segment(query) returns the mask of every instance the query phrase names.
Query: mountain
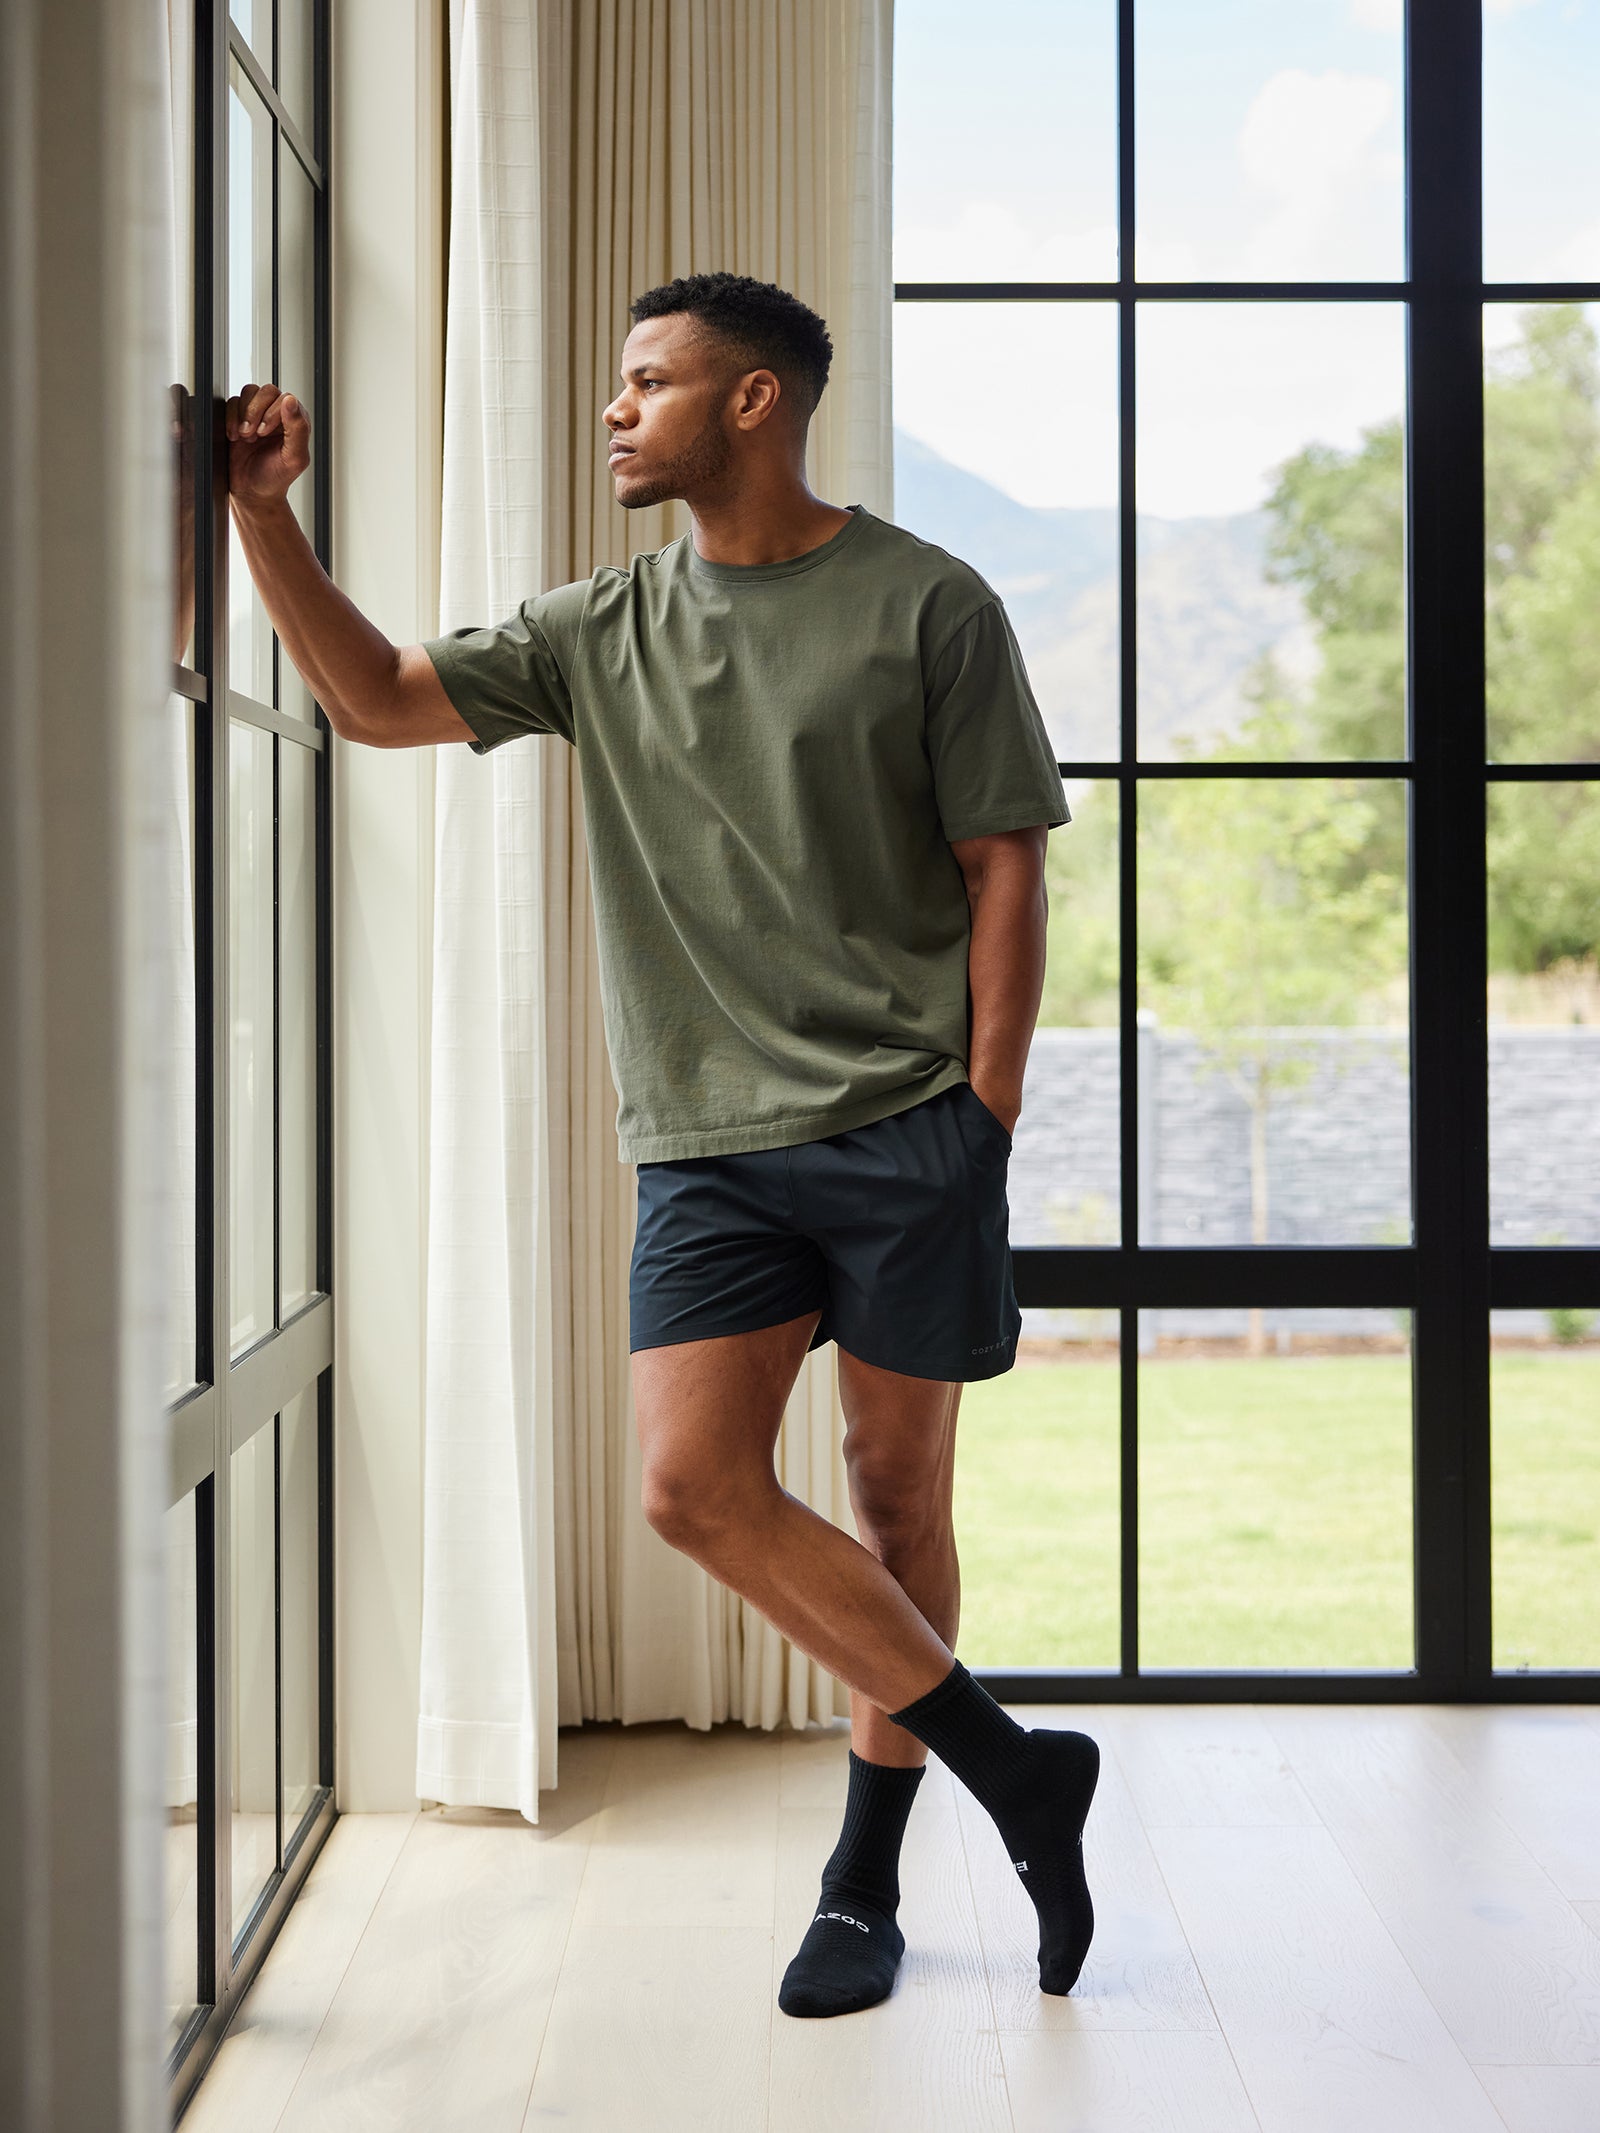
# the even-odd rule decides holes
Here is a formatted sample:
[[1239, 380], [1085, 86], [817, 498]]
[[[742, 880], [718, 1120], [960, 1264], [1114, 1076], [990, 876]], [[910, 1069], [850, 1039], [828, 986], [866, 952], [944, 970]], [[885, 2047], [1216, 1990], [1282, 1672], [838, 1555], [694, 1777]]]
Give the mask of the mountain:
[[[899, 429], [894, 432], [896, 521], [974, 566], [1002, 598], [1017, 634], [1037, 699], [1062, 759], [1106, 759], [1117, 754], [1119, 622], [1116, 512], [1110, 509], [1029, 508]], [[1167, 520], [1141, 516], [1138, 528], [1141, 756], [1170, 760], [1176, 735], [1219, 736], [1232, 732], [1245, 708], [1242, 680], [1261, 651], [1273, 651], [1288, 677], [1303, 684], [1316, 669], [1315, 637], [1296, 589], [1268, 584], [1264, 568], [1267, 514], [1258, 511], [1222, 517]]]

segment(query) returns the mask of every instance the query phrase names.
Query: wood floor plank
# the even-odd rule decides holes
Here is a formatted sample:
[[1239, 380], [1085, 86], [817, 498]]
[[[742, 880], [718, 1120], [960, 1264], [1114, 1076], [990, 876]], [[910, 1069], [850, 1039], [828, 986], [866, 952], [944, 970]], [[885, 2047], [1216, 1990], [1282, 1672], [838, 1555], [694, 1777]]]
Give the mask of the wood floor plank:
[[1151, 1843], [1264, 2133], [1501, 2133], [1500, 2121], [1479, 2084], [1325, 1827], [1256, 1827], [1151, 1829]]
[[1423, 1718], [1455, 1752], [1479, 1792], [1486, 1796], [1567, 1898], [1600, 1901], [1600, 1733], [1573, 1707], [1452, 1706], [1428, 1707]]
[[1254, 1706], [1174, 1706], [1109, 1707], [1103, 1722], [1112, 1736], [1135, 1804], [1146, 1827], [1306, 1826], [1317, 1823], [1317, 1813]]
[[1071, 2032], [1035, 2029], [1023, 2034], [1003, 2033], [1000, 2040], [1017, 2133], [1257, 2133], [1259, 2124], [1225, 2041], [1219, 2034], [1148, 2031]]
[[608, 2133], [755, 2133], [766, 2124], [771, 2013], [771, 1933], [752, 1928], [709, 1927], [651, 1910], [625, 1932], [615, 1915], [591, 1910], [575, 1921], [523, 2125], [524, 2133], [554, 2124]]
[[1393, 1707], [1283, 1707], [1274, 1708], [1268, 1722], [1380, 1916], [1464, 2053], [1475, 2065], [1600, 2064], [1600, 1947], [1496, 1809], [1486, 1790], [1418, 1713]]
[[1481, 2068], [1478, 2075], [1510, 2133], [1595, 2133], [1600, 2126], [1600, 2069], [1587, 2067], [1543, 2066]]
[[[773, 2014], [769, 2125], [773, 2133], [879, 2133], [885, 2127], [927, 2129], [927, 2133], [1010, 2133], [1011, 2117], [951, 1778], [935, 1761], [919, 1788], [902, 1852], [900, 1922], [908, 1945], [891, 1999], [857, 2015], [814, 2021]], [[820, 1870], [837, 1837], [844, 1790], [846, 1746], [839, 1743], [837, 1798], [825, 1807], [780, 1803], [772, 1995], [814, 1911]], [[813, 1797], [820, 1758], [809, 1757], [788, 1801]]]
[[859, 2016], [808, 2024], [775, 2013], [776, 1984], [804, 1926], [845, 1797], [847, 1731], [589, 1727], [563, 1736], [561, 1778], [537, 1830], [511, 1815], [463, 1811], [341, 1820], [184, 2121], [184, 2133], [532, 2133], [555, 2123], [607, 2133], [810, 2133], [811, 2127], [1064, 2133], [1600, 2133], [1600, 1919], [1586, 1791], [1595, 1715], [1387, 1707], [1107, 1707], [1015, 1710], [1021, 1723], [1078, 1725], [1102, 1741], [1102, 1782], [1085, 1837], [1098, 1929], [1083, 1981], [1065, 2000], [1038, 1994], [1035, 1916], [987, 1817], [936, 1762], [914, 1808], [901, 1870], [908, 1959], [891, 2001]]
[[617, 1915], [642, 1900], [666, 1915], [695, 1918], [704, 1928], [752, 1927], [771, 1933], [781, 1736], [729, 1725], [706, 1734], [675, 1725], [623, 1729], [609, 1797], [596, 1823], [584, 1884], [584, 1902], [617, 1907]]
[[182, 2120], [183, 2133], [272, 2133], [301, 2074], [340, 1983], [416, 1819], [414, 1813], [344, 1815], [337, 1819], [254, 1983]]
[[512, 1811], [444, 1808], [419, 1815], [386, 1884], [279, 2123], [282, 2133], [518, 2133], [585, 1863], [617, 1743], [609, 1733], [588, 1741], [580, 1730], [562, 1739], [562, 1785], [544, 1799], [537, 1828]]
[[1018, 1707], [1011, 1714], [1024, 1724], [1069, 1724], [1098, 1738], [1102, 1750], [1101, 1773], [1085, 1833], [1085, 1868], [1095, 1909], [1095, 1935], [1079, 1984], [1065, 1998], [1038, 1990], [1038, 1920], [991, 1821], [962, 1788], [956, 1790], [997, 2022], [1003, 2031], [1052, 2029], [1216, 2031], [1216, 2019], [1138, 1815], [1116, 1748], [1120, 1738], [1108, 1712]]
[[811, 1725], [798, 1732], [785, 1732], [780, 1741], [779, 1812], [792, 1809], [817, 1811], [842, 1816], [847, 1793], [850, 1738], [848, 1721], [838, 1720], [828, 1725]]
[[690, 2127], [712, 2133], [747, 2133], [766, 2124], [780, 1749], [778, 1737], [729, 1726], [704, 1734], [663, 1726], [623, 1729], [605, 1805], [595, 1820], [593, 1846], [575, 1907], [522, 2124], [527, 2133], [549, 2123], [670, 2133]]

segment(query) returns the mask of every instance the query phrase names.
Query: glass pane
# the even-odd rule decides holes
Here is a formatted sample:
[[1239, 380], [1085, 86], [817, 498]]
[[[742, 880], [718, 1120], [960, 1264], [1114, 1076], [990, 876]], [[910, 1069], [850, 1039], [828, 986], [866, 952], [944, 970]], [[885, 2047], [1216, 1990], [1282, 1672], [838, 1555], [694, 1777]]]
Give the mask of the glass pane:
[[1231, 0], [1222, 11], [1186, 0], [1139, 0], [1136, 10], [1137, 272], [1142, 280], [1279, 280], [1398, 279], [1403, 275], [1403, 57], [1400, 0]]
[[1121, 1242], [1118, 871], [1118, 790], [1113, 781], [1067, 780], [1072, 823], [1048, 838], [1045, 878], [1050, 901], [1044, 990], [1030, 1048], [1009, 1176], [1010, 1236], [1013, 1246], [1101, 1246]]
[[232, 1766], [232, 1931], [236, 1940], [250, 1909], [277, 1869], [276, 1682], [274, 1540], [274, 1429], [270, 1426], [257, 1430], [231, 1457]]
[[165, 823], [161, 846], [171, 989], [167, 1008], [168, 1148], [166, 1167], [169, 1214], [169, 1251], [163, 1397], [168, 1405], [195, 1381], [197, 1347], [197, 1086], [199, 1062], [196, 1021], [198, 883], [196, 873], [196, 735], [194, 706], [183, 697], [168, 698], [165, 759], [161, 789]]
[[1147, 761], [1210, 753], [1219, 741], [1242, 738], [1261, 760], [1397, 757], [1404, 753], [1403, 409], [1405, 389], [1403, 309], [1389, 305], [1157, 304], [1140, 305], [1138, 353], [1139, 753]]
[[1488, 789], [1490, 1157], [1491, 1242], [1498, 1246], [1592, 1246], [1600, 1242], [1600, 1077], [1600, 784], [1542, 782], [1491, 783]]
[[286, 108], [314, 153], [314, 40], [315, 0], [278, 0], [279, 73], [278, 84]]
[[1600, 103], [1600, 9], [1590, 0], [1531, 6], [1524, 0], [1487, 0], [1484, 21], [1484, 271], [1486, 279], [1523, 281], [1600, 279], [1600, 218], [1594, 207], [1600, 180], [1600, 134], [1595, 125]]
[[1600, 1308], [1491, 1313], [1493, 1665], [1508, 1671], [1600, 1668]]
[[316, 965], [315, 754], [305, 747], [280, 739], [279, 753], [280, 1137], [280, 1185], [281, 1321], [316, 1291], [317, 1144], [316, 1125]]
[[1490, 761], [1600, 761], [1600, 330], [1600, 303], [1485, 307], [1485, 457], [1488, 744]]
[[1147, 780], [1139, 785], [1138, 890], [1141, 1105], [1141, 1241], [1159, 1245], [1361, 1245], [1410, 1243], [1409, 1060], [1404, 786], [1398, 781], [1257, 777]]
[[[307, 538], [316, 545], [316, 485], [321, 454], [320, 412], [316, 402], [314, 196], [311, 183], [292, 151], [285, 148], [280, 152], [279, 303], [279, 384], [299, 400], [311, 419], [313, 461], [290, 490], [290, 503]], [[288, 657], [280, 654], [278, 665], [279, 705], [288, 713], [311, 721], [315, 714], [312, 694]]]
[[999, 0], [984, 10], [978, 35], [969, 0], [897, 0], [894, 21], [893, 274], [900, 281], [1072, 281], [1116, 278], [1116, 0]]
[[[228, 393], [273, 379], [272, 306], [272, 126], [269, 114], [237, 63], [230, 60], [228, 183]], [[261, 600], [252, 583], [230, 512], [229, 611], [229, 686], [264, 704], [272, 704], [272, 635]]]
[[1254, 1310], [1140, 1313], [1139, 1413], [1140, 1663], [1151, 1668], [1408, 1668], [1413, 1664], [1411, 1367], [1409, 1314], [1404, 1311]]
[[[895, 516], [898, 523], [947, 549], [981, 573], [1005, 603], [1058, 756], [1066, 760], [1115, 758], [1119, 725], [1117, 374], [1115, 308], [1098, 304], [904, 304], [894, 309]], [[1015, 397], [993, 390], [992, 381], [1006, 376], [1050, 379], [1049, 421], [1020, 421]]]
[[[962, 1392], [954, 1501], [962, 1577], [959, 1651], [968, 1666], [1116, 1667], [1120, 1659], [1119, 1354], [1116, 1313], [1028, 1311], [1014, 1369], [995, 1379], [968, 1384]], [[1053, 1331], [1034, 1332], [1035, 1321], [1054, 1321]]]
[[229, 894], [231, 1313], [230, 1354], [236, 1354], [271, 1330], [274, 1323], [273, 1204], [274, 1160], [273, 1123], [273, 736], [239, 720], [229, 720], [230, 845]]
[[162, 83], [166, 104], [161, 137], [167, 172], [163, 195], [170, 303], [165, 361], [170, 385], [170, 428], [174, 523], [174, 617], [171, 638], [173, 659], [186, 667], [194, 664], [194, 577], [196, 488], [195, 325], [194, 199], [195, 191], [194, 64], [194, 8], [177, 0], [168, 0], [166, 19], [168, 69]]
[[285, 1846], [319, 1784], [318, 1399], [315, 1381], [285, 1407], [279, 1418], [282, 1623], [282, 1775]]
[[270, 63], [271, 51], [271, 38], [272, 0], [229, 0], [229, 13], [258, 57]]
[[198, 2003], [199, 1889], [199, 1791], [197, 1674], [198, 1634], [196, 1496], [192, 1491], [166, 1512], [163, 1525], [167, 1602], [166, 1692], [167, 1720], [165, 1892], [167, 1987], [170, 2038], [183, 2028]]

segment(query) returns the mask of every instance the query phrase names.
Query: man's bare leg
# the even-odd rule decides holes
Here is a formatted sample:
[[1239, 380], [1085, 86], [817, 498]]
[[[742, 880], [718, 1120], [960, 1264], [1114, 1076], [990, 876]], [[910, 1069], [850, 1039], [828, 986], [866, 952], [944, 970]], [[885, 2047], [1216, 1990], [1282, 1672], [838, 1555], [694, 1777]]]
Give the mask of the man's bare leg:
[[[905, 1944], [898, 1918], [901, 1846], [928, 1752], [921, 1742], [858, 1692], [852, 1692], [852, 1742], [839, 1838], [821, 1867], [819, 1898], [780, 1986], [779, 2007], [789, 2015], [816, 2017], [858, 2012], [880, 2003], [892, 1990]], [[847, 1423], [844, 1450], [852, 1504], [862, 1544], [884, 1564], [948, 1646], [955, 1643], [960, 1597], [952, 1512], [955, 1424], [962, 1384], [914, 1377], [869, 1364], [841, 1348], [838, 1357], [840, 1395]]]
[[[963, 1384], [915, 1377], [871, 1365], [840, 1348], [837, 1359], [840, 1397], [846, 1420], [844, 1452], [852, 1506], [861, 1542], [886, 1566], [944, 1642], [955, 1649], [960, 1611], [960, 1578], [953, 1523], [953, 1488], [956, 1424]], [[928, 1750], [859, 1692], [851, 1692], [852, 1749], [863, 1761], [897, 1767], [919, 1767]]]
[[820, 1314], [815, 1313], [754, 1332], [634, 1351], [632, 1362], [635, 1407], [643, 1460], [643, 1506], [654, 1530], [752, 1603], [778, 1630], [883, 1713], [898, 1711], [929, 1692], [951, 1673], [953, 1654], [888, 1568], [863, 1546], [781, 1489], [772, 1454], [785, 1405]]
[[1099, 1749], [1080, 1732], [1020, 1728], [969, 1675], [889, 1570], [868, 1550], [791, 1497], [779, 1484], [771, 1460], [782, 1413], [819, 1315], [813, 1312], [759, 1332], [635, 1351], [632, 1380], [644, 1462], [643, 1509], [656, 1531], [753, 1604], [778, 1631], [936, 1752], [991, 1816], [1040, 1918], [1040, 1988], [1062, 1994], [1078, 1979], [1094, 1919], [1082, 1866], [1081, 1831], [1098, 1775]]

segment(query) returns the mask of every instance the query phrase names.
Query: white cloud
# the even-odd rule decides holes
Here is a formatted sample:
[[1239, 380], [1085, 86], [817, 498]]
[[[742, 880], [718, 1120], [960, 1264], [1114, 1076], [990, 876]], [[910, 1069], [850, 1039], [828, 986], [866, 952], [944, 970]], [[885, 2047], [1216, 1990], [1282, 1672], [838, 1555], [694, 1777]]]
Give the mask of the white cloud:
[[[1403, 330], [1397, 306], [1230, 304], [1149, 305], [1142, 316], [1139, 349], [1139, 508], [1163, 517], [1224, 514], [1257, 507], [1271, 487], [1273, 466], [1313, 438], [1350, 449], [1364, 425], [1397, 413], [1403, 401]], [[948, 459], [1031, 507], [1105, 506], [1117, 495], [1115, 328], [1109, 305], [901, 305], [895, 308], [895, 422]]]
[[896, 224], [894, 240], [894, 276], [896, 280], [933, 281], [978, 280], [1021, 281], [1063, 281], [1113, 279], [1116, 273], [1117, 243], [1115, 224], [1061, 227], [1059, 203], [1051, 203], [1037, 221], [1023, 222], [1012, 204], [979, 197], [967, 201], [953, 220], [940, 225]]
[[1225, 514], [1257, 507], [1270, 491], [1276, 465], [1314, 439], [1348, 450], [1359, 444], [1361, 428], [1399, 412], [1404, 398], [1403, 325], [1398, 305], [1238, 304], [1151, 305], [1142, 324], [1139, 352], [1139, 509], [1164, 517]]
[[1325, 278], [1398, 272], [1400, 157], [1378, 145], [1395, 103], [1392, 85], [1379, 77], [1331, 70], [1317, 75], [1296, 68], [1281, 70], [1262, 85], [1247, 112], [1235, 146], [1242, 169], [1255, 187], [1271, 199], [1270, 211], [1250, 236], [1247, 271], [1263, 278]]
[[1538, 4], [1538, 0], [1485, 0], [1486, 10], [1489, 14], [1505, 16], [1521, 11], [1532, 5]]
[[901, 304], [894, 312], [894, 422], [951, 461], [1031, 506], [1105, 506], [1117, 496], [1117, 421], [1116, 320], [1112, 304]]

